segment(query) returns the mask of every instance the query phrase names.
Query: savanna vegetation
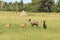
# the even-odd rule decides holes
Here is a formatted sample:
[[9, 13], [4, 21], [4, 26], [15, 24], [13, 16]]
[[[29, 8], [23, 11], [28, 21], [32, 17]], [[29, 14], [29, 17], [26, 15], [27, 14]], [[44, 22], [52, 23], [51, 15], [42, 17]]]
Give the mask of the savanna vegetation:
[[[27, 15], [23, 17], [20, 17], [20, 12], [17, 12], [17, 14], [14, 12], [12, 12], [0, 11], [0, 40], [60, 40], [60, 13], [48, 13], [50, 14], [46, 13], [32, 13], [32, 14], [28, 12], [26, 12]], [[34, 26], [32, 27], [30, 23], [29, 21], [28, 23], [28, 19], [31, 18], [32, 20], [36, 20], [40, 23], [38, 23], [38, 27]], [[43, 20], [46, 20], [47, 28], [48, 29], [44, 29], [43, 26]], [[11, 27], [7, 28], [4, 26], [8, 23], [11, 24]], [[26, 23], [26, 27], [22, 28], [20, 25], [23, 23]]]
[[[60, 40], [60, 12], [59, 14], [60, 10], [60, 0], [57, 1], [59, 2], [55, 3], [54, 0], [37, 0], [39, 1], [33, 0], [32, 3], [29, 3], [25, 4], [24, 5], [23, 0], [22, 0], [19, 2], [15, 1], [17, 2], [9, 2], [9, 3], [2, 1], [0, 1], [0, 40]], [[23, 13], [20, 11], [24, 10], [26, 13], [26, 15], [24, 16], [20, 16], [20, 13]], [[34, 20], [38, 21], [35, 23], [35, 24], [31, 21]], [[43, 24], [44, 26], [46, 22], [46, 26], [43, 27]], [[31, 19], [29, 23], [29, 21], [30, 17]]]

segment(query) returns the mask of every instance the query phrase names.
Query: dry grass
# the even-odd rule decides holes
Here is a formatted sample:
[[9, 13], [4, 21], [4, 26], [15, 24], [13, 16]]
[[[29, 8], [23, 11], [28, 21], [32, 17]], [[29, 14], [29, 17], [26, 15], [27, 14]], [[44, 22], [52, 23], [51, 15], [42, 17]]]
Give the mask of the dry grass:
[[[17, 13], [17, 14], [14, 12], [2, 12], [1, 10], [0, 15], [0, 40], [60, 40], [60, 13], [48, 13], [50, 14], [46, 13], [27, 13], [26, 12], [27, 16], [23, 17], [18, 16], [20, 15], [20, 12]], [[34, 26], [33, 28], [28, 21], [29, 18], [32, 18], [34, 20], [38, 20], [39, 22], [39, 27], [38, 28]], [[45, 28], [44, 30], [42, 26], [44, 18], [45, 19], [47, 24], [47, 28], [45, 31]], [[6, 23], [10, 23], [11, 25], [12, 26], [8, 29], [5, 27], [4, 27]], [[26, 23], [27, 24], [26, 28], [21, 28], [20, 25], [21, 24], [23, 23]]]

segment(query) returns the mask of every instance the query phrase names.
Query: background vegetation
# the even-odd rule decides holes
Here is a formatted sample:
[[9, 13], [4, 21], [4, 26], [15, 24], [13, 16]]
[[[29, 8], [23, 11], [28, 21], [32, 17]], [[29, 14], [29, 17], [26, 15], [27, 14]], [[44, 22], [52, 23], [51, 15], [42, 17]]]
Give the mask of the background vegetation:
[[57, 1], [59, 2], [56, 3], [52, 0], [33, 0], [32, 3], [23, 4], [23, 0], [19, 1], [21, 2], [17, 2], [17, 1], [13, 3], [11, 2], [7, 3], [7, 2], [0, 1], [0, 10], [5, 11], [22, 11], [23, 10], [31, 12], [60, 12], [60, 0]]

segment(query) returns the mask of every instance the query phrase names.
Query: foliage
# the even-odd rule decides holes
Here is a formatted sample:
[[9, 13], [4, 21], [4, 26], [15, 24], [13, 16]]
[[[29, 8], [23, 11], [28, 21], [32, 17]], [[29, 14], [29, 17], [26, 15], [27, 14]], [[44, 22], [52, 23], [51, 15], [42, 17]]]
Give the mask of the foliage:
[[23, 4], [23, 0], [19, 1], [21, 2], [17, 2], [17, 1], [13, 3], [12, 2], [6, 3], [8, 2], [3, 2], [3, 4], [2, 3], [2, 2], [1, 0], [0, 2], [1, 5], [0, 6], [0, 10], [5, 11], [17, 11], [15, 12], [19, 11], [26, 10], [24, 11], [35, 12], [60, 12], [60, 1], [58, 0], [58, 1], [55, 5], [54, 1], [50, 0], [39, 0], [35, 1], [37, 0], [32, 0], [32, 3]]

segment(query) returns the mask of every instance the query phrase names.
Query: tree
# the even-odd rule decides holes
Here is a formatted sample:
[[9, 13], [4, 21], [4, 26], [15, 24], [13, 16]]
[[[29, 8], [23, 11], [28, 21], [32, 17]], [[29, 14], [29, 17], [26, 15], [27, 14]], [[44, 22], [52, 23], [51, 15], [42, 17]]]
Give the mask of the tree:
[[24, 9], [23, 0], [21, 0], [21, 4], [22, 10]]
[[3, 7], [3, 2], [4, 1], [0, 0], [0, 9], [4, 8]]
[[37, 12], [35, 11], [40, 12], [52, 12], [52, 6], [54, 2], [51, 0], [32, 0], [32, 9], [30, 10]]
[[57, 12], [60, 12], [60, 0], [58, 0]]
[[32, 3], [35, 3], [40, 1], [42, 0], [32, 0]]
[[43, 13], [43, 11], [46, 12], [51, 12], [52, 11], [51, 8], [52, 4], [53, 6], [53, 1], [51, 0], [42, 0], [41, 2], [41, 6], [40, 9]]

